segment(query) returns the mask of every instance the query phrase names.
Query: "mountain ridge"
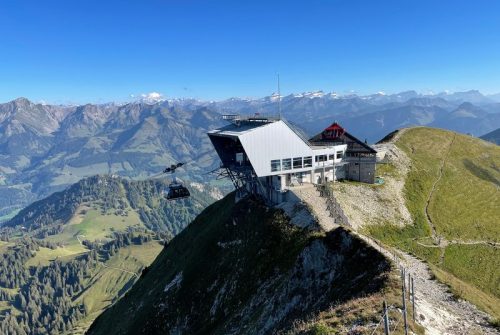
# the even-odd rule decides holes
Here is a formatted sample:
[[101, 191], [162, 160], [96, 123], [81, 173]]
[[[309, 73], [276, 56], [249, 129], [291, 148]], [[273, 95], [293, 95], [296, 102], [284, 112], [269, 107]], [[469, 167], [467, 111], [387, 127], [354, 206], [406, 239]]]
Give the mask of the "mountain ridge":
[[[289, 223], [287, 216], [275, 208], [270, 208], [254, 199], [248, 198], [235, 204], [231, 194], [203, 211], [192, 223], [167, 246], [132, 289], [118, 302], [103, 313], [90, 328], [88, 334], [120, 334], [213, 333], [264, 334], [276, 332], [294, 332], [299, 322], [312, 322], [306, 326], [313, 332], [322, 327], [332, 332], [355, 328], [361, 332], [372, 328], [372, 316], [377, 314], [380, 307], [376, 305], [366, 308], [358, 305], [364, 299], [380, 302], [378, 294], [383, 290], [390, 296], [395, 293], [390, 283], [391, 272], [389, 262], [374, 249], [341, 228], [325, 234], [296, 227]], [[331, 328], [312, 320], [320, 311], [338, 308], [336, 325]], [[363, 317], [351, 318], [344, 314], [344, 308], [358, 308]], [[197, 246], [190, 249], [183, 248], [187, 243]], [[420, 329], [412, 324], [413, 331]]]
[[[278, 108], [277, 95], [258, 99], [233, 98], [221, 101], [201, 101], [194, 99], [173, 99], [150, 103], [140, 101], [124, 104], [88, 104], [76, 106], [65, 106], [36, 104], [22, 98], [0, 105], [0, 200], [0, 217], [11, 214], [35, 199], [39, 199], [93, 174], [110, 173], [137, 179], [158, 173], [167, 165], [181, 161], [193, 162], [182, 171], [180, 177], [198, 182], [202, 181], [201, 175], [218, 167], [216, 158], [206, 132], [224, 124], [220, 117], [222, 113], [259, 114], [264, 115], [277, 114]], [[478, 100], [479, 92], [427, 95], [408, 91], [395, 94], [380, 93], [368, 96], [344, 95], [320, 92], [288, 95], [281, 100], [282, 115], [292, 123], [299, 126], [312, 136], [336, 120], [358, 138], [374, 142], [395, 129], [415, 125], [423, 125], [445, 128], [474, 135], [486, 133], [500, 127], [500, 103], [491, 103], [491, 99]], [[481, 104], [470, 104], [459, 97], [473, 96]], [[16, 199], [17, 207], [5, 200], [7, 195]]]
[[500, 145], [500, 128], [497, 129], [481, 136], [480, 137], [481, 139]]

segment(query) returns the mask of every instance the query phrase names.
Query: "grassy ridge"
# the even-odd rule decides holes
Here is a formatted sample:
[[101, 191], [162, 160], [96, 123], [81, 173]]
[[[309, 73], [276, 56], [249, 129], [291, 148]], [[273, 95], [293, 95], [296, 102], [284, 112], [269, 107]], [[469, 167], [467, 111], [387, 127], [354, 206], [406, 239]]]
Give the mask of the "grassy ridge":
[[[390, 265], [380, 254], [360, 240], [350, 236], [340, 228], [326, 234], [301, 229], [290, 224], [283, 213], [250, 199], [234, 204], [234, 196], [230, 195], [209, 207], [198, 216], [183, 232], [176, 236], [134, 286], [119, 302], [105, 311], [91, 327], [88, 334], [165, 334], [174, 332], [196, 334], [219, 334], [234, 333], [249, 334], [287, 329], [287, 322], [305, 319], [302, 324], [292, 327], [291, 333], [341, 333], [354, 328], [363, 333], [373, 329], [373, 324], [379, 321], [383, 299], [396, 306], [400, 300], [400, 275], [389, 271]], [[263, 320], [279, 328], [263, 331], [262, 324]], [[322, 245], [329, 251], [328, 255], [312, 252]], [[279, 313], [289, 313], [290, 319], [275, 319]], [[324, 288], [320, 283], [327, 278], [336, 278]], [[411, 324], [412, 331], [422, 333], [421, 329]], [[303, 264], [317, 264], [317, 268], [312, 268]], [[308, 311], [300, 310], [304, 306], [310, 306]], [[303, 302], [294, 307], [294, 300]], [[317, 284], [307, 287], [309, 281]], [[314, 301], [312, 308], [308, 301]]]
[[20, 209], [16, 209], [8, 214], [1, 216], [0, 217], [0, 223], [7, 221], [11, 219], [17, 215], [19, 213]]
[[[269, 225], [275, 216], [273, 211], [266, 212], [264, 208], [257, 212], [254, 207], [253, 215], [240, 216], [244, 222], [231, 221], [231, 215], [235, 209], [234, 196], [231, 195], [209, 207], [204, 211], [183, 231], [171, 243], [157, 258], [146, 276], [135, 285], [133, 290], [119, 304], [112, 307], [98, 319], [97, 326], [98, 332], [129, 333], [137, 333], [144, 328], [146, 323], [154, 323], [153, 328], [166, 321], [151, 320], [150, 316], [158, 303], [157, 299], [162, 296], [166, 284], [172, 281], [178, 273], [183, 272], [182, 288], [176, 301], [171, 303], [177, 310], [188, 314], [193, 301], [199, 301], [200, 297], [198, 292], [204, 292], [223, 273], [230, 275], [236, 265], [244, 271], [247, 278], [246, 285], [238, 288], [239, 294], [238, 300], [228, 301], [226, 309], [231, 312], [249, 295], [258, 281], [270, 275], [275, 266], [289, 266], [309, 238], [300, 231], [284, 225]], [[236, 237], [244, 238], [245, 246], [238, 249], [244, 253], [224, 249], [214, 242], [231, 238], [226, 242], [237, 241]], [[205, 333], [217, 327], [218, 323], [223, 322], [224, 315], [217, 315], [212, 322], [199, 323], [198, 333]], [[217, 265], [218, 269], [214, 273], [213, 264], [210, 260], [219, 258], [226, 253], [229, 261]], [[266, 258], [259, 257], [259, 252], [262, 248], [274, 250], [276, 254], [269, 254]], [[131, 316], [129, 306], [143, 305], [145, 307], [135, 310]], [[258, 236], [270, 236], [264, 243]], [[204, 310], [210, 308], [206, 304], [198, 307]], [[250, 210], [240, 206], [239, 212]], [[120, 319], [118, 328], [114, 321]], [[245, 260], [247, 264], [241, 264], [240, 260]], [[155, 292], [145, 296], [144, 292]], [[204, 318], [211, 313], [207, 310]], [[129, 315], [125, 319], [122, 315]]]
[[[373, 226], [368, 228], [369, 233], [375, 237], [416, 255], [434, 265], [440, 274], [456, 293], [468, 298], [477, 305], [494, 316], [500, 319], [500, 250], [491, 246], [479, 245], [451, 244], [445, 247], [443, 257], [441, 248], [425, 246], [432, 245], [431, 230], [427, 221], [425, 209], [432, 191], [428, 207], [428, 212], [438, 236], [450, 241], [498, 241], [500, 236], [500, 191], [500, 147], [468, 136], [456, 134], [448, 131], [428, 128], [412, 128], [401, 135], [396, 145], [406, 153], [411, 160], [411, 166], [405, 184], [405, 201], [414, 221], [413, 225], [401, 228], [391, 224]], [[488, 302], [473, 292], [478, 290], [488, 296]]]

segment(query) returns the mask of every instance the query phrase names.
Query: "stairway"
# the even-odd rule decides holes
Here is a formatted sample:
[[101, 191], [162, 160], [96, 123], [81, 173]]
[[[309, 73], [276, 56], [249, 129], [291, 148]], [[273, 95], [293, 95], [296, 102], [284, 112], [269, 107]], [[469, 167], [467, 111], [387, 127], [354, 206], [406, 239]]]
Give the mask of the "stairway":
[[311, 184], [304, 184], [300, 186], [295, 186], [289, 189], [289, 191], [294, 193], [299, 199], [307, 204], [312, 210], [313, 214], [317, 219], [319, 224], [323, 230], [328, 231], [338, 227], [338, 225], [334, 223], [334, 218], [330, 216], [330, 212], [327, 209], [327, 198], [320, 197], [320, 193], [316, 189], [315, 185]]

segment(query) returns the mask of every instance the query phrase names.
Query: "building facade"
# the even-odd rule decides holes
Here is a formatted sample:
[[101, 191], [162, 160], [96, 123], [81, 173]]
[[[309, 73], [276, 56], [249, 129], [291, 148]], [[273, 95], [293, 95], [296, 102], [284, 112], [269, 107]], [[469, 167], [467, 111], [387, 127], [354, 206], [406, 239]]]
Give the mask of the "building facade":
[[349, 133], [336, 122], [319, 134], [310, 139], [309, 142], [312, 146], [319, 145], [333, 145], [341, 143], [347, 145], [345, 156], [343, 160], [345, 164], [343, 167], [343, 178], [337, 178], [369, 183], [374, 183], [375, 181], [376, 151], [366, 143], [361, 141]]
[[299, 130], [281, 118], [261, 117], [244, 117], [236, 115], [227, 115], [223, 117], [231, 123], [225, 127], [211, 131], [207, 134], [221, 160], [221, 167], [224, 171], [225, 175], [231, 179], [240, 195], [247, 193], [259, 194], [273, 203], [279, 203], [286, 200], [288, 189], [293, 186], [308, 183], [318, 184], [341, 179], [350, 179], [368, 182], [373, 182], [374, 176], [375, 160], [371, 168], [367, 161], [371, 156], [360, 156], [367, 154], [369, 149], [376, 153], [373, 149], [349, 135], [338, 125], [329, 130], [333, 125], [310, 140]]

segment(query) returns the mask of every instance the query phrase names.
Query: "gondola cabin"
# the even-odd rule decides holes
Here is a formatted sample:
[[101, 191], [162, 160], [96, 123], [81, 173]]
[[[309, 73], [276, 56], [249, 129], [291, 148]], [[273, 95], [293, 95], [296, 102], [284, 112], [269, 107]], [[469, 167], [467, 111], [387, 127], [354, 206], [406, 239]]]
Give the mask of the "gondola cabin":
[[166, 199], [170, 201], [183, 199], [186, 198], [190, 197], [190, 193], [188, 189], [182, 184], [178, 182], [171, 182], [173, 183], [169, 184], [168, 189], [166, 193]]

